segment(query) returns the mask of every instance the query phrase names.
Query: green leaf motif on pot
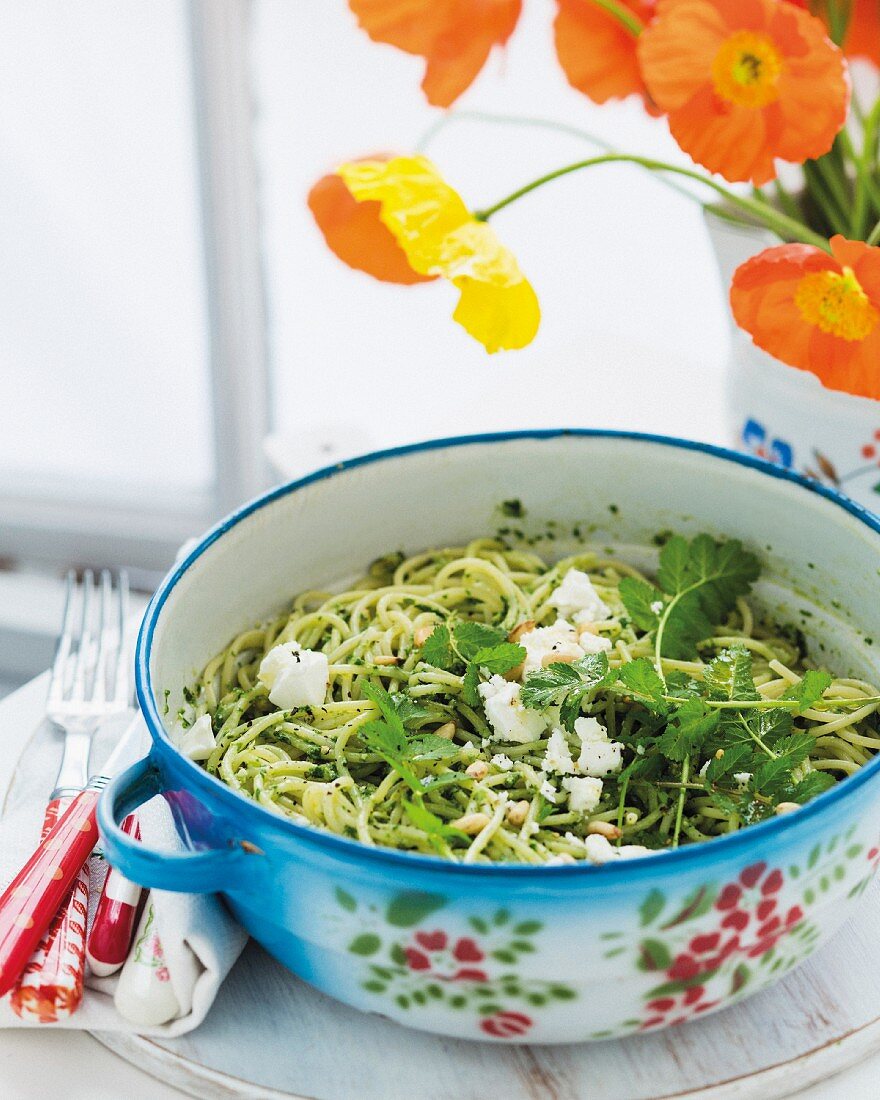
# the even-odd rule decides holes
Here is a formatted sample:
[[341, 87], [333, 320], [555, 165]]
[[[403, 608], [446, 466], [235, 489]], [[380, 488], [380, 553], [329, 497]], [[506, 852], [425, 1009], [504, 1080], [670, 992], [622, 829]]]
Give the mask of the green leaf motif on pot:
[[379, 949], [381, 945], [381, 940], [377, 935], [370, 933], [365, 933], [358, 936], [348, 945], [348, 949], [351, 953], [363, 956], [369, 956], [375, 954]]
[[386, 914], [386, 918], [389, 924], [399, 928], [406, 928], [413, 927], [427, 916], [441, 908], [446, 904], [446, 899], [441, 896], [424, 892], [412, 891], [396, 895], [389, 904]]

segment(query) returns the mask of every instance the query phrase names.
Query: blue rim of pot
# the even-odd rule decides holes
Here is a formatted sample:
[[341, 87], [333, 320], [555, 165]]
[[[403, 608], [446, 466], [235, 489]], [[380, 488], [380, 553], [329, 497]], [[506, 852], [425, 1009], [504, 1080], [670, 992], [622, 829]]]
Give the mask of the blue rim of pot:
[[597, 881], [614, 874], [638, 878], [641, 872], [655, 873], [662, 867], [671, 870], [708, 862], [744, 846], [757, 848], [812, 819], [874, 778], [880, 768], [880, 754], [794, 813], [750, 825], [731, 834], [642, 857], [595, 865], [465, 864], [385, 847], [373, 846], [314, 827], [304, 826], [264, 808], [179, 754], [170, 741], [153, 696], [149, 664], [156, 625], [166, 601], [181, 578], [204, 553], [227, 532], [255, 512], [310, 485], [333, 478], [349, 470], [416, 453], [477, 444], [493, 444], [525, 439], [548, 440], [570, 437], [610, 439], [655, 444], [698, 453], [752, 469], [767, 476], [796, 485], [835, 504], [880, 535], [880, 518], [840, 493], [791, 470], [723, 447], [664, 435], [617, 430], [560, 428], [523, 430], [442, 438], [373, 452], [334, 464], [279, 486], [251, 500], [214, 525], [164, 579], [151, 600], [139, 630], [135, 660], [136, 691], [140, 706], [156, 748], [169, 752], [186, 770], [192, 785], [211, 795], [231, 810], [265, 826], [269, 824], [302, 841], [343, 858], [384, 863], [400, 871], [491, 877], [596, 876]]

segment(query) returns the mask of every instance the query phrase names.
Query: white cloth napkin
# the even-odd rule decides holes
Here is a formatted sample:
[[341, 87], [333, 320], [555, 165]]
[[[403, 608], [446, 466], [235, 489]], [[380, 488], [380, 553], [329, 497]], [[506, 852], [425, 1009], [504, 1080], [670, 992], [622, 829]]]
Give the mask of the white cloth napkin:
[[[221, 984], [246, 943], [247, 936], [216, 896], [191, 895], [152, 891], [157, 932], [161, 940], [172, 988], [181, 1008], [180, 1015], [169, 1023], [151, 1028], [136, 1027], [116, 1012], [113, 999], [119, 974], [102, 979], [86, 973], [86, 990], [81, 1006], [73, 1016], [57, 1024], [40, 1024], [19, 1017], [10, 1007], [7, 996], [0, 1001], [0, 1027], [40, 1026], [109, 1031], [129, 1031], [172, 1038], [196, 1028], [208, 1013]], [[0, 819], [0, 890], [6, 886], [38, 843], [46, 800], [53, 786], [61, 754], [61, 737], [44, 722], [26, 745], [20, 759]], [[142, 841], [154, 848], [172, 849], [181, 847], [167, 805], [157, 797], [138, 811]], [[107, 723], [96, 737], [92, 754], [92, 770], [96, 772], [132, 719], [131, 713]], [[94, 859], [89, 906], [93, 913], [107, 869], [104, 860]], [[145, 753], [149, 738], [144, 728], [142, 749]], [[134, 749], [131, 760], [143, 754]]]

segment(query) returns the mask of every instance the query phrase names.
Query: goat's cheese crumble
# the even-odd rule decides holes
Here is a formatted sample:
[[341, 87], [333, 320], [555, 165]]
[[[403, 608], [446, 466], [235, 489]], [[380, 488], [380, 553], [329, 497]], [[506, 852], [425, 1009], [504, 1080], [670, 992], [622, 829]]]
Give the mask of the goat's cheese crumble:
[[327, 656], [323, 653], [302, 648], [297, 641], [289, 641], [273, 647], [261, 661], [257, 679], [269, 689], [269, 699], [275, 706], [285, 710], [308, 706], [320, 706], [324, 703], [329, 680], [329, 664]]

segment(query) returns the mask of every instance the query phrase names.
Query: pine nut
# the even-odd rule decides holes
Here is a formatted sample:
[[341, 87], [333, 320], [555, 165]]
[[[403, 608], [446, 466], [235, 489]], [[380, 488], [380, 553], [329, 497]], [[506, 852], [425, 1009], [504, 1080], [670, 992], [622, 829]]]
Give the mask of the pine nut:
[[579, 655], [572, 653], [561, 653], [551, 652], [544, 655], [541, 661], [541, 665], [545, 668], [552, 664], [559, 663], [569, 664], [579, 659]]
[[631, 826], [637, 823], [639, 819], [639, 815], [637, 811], [632, 810], [626, 812], [624, 815], [624, 822], [627, 826]]
[[524, 661], [504, 674], [504, 679], [510, 682], [518, 681], [523, 677], [525, 661]]
[[589, 633], [595, 635], [599, 634], [598, 624], [591, 622], [585, 622], [583, 623], [577, 624], [575, 628], [577, 636], [579, 637], [585, 633]]
[[391, 655], [379, 655], [372, 658], [372, 663], [377, 666], [396, 666], [399, 662], [399, 657]]
[[452, 740], [456, 732], [456, 727], [455, 723], [450, 721], [446, 723], [434, 731], [434, 735], [443, 738]]
[[451, 823], [453, 827], [458, 829], [468, 835], [472, 836], [476, 835], [490, 823], [491, 819], [487, 814], [480, 812], [467, 814], [456, 820]]
[[508, 641], [512, 643], [518, 642], [523, 635], [530, 632], [535, 629], [536, 624], [534, 620], [526, 620], [515, 626], [508, 636]]
[[724, 749], [719, 748], [714, 755], [715, 755], [715, 759], [719, 760], [723, 759], [724, 755]]
[[478, 781], [483, 779], [489, 774], [489, 768], [488, 764], [481, 760], [476, 760], [468, 766], [465, 772], [466, 775]]
[[509, 804], [506, 810], [506, 819], [511, 825], [518, 826], [522, 825], [525, 821], [531, 804], [527, 800], [523, 800]]
[[776, 806], [775, 811], [777, 815], [789, 813], [801, 808], [800, 804], [792, 802], [781, 802]]
[[428, 623], [418, 627], [414, 633], [413, 638], [414, 643], [417, 647], [421, 647], [427, 640], [433, 632], [436, 624], [432, 623]]
[[602, 836], [609, 840], [615, 840], [621, 837], [622, 833], [619, 827], [611, 823], [603, 821], [592, 821], [587, 826], [586, 833]]

